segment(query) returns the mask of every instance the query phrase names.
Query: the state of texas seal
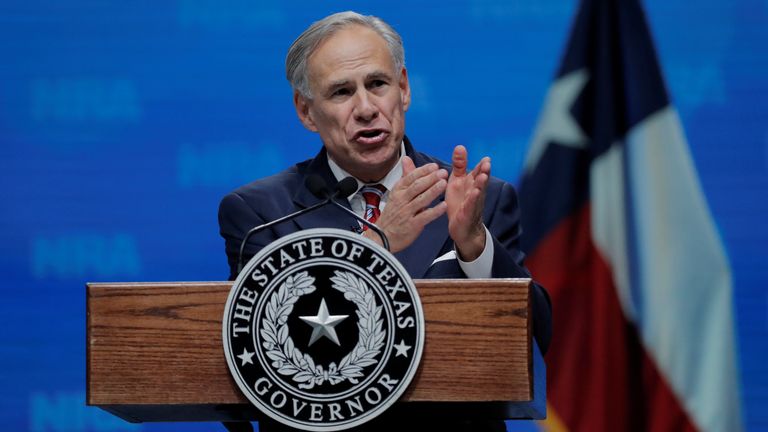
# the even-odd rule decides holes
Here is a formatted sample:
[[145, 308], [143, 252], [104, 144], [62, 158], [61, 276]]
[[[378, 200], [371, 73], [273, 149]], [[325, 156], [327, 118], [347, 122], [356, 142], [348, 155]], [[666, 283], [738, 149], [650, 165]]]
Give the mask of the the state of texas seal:
[[388, 409], [403, 393], [415, 374], [421, 358], [424, 342], [424, 318], [421, 303], [411, 278], [392, 254], [362, 236], [336, 229], [311, 229], [288, 235], [266, 246], [249, 261], [234, 283], [227, 300], [223, 320], [223, 341], [226, 360], [235, 382], [251, 403], [272, 419], [294, 428], [315, 431], [343, 430], [366, 423]]

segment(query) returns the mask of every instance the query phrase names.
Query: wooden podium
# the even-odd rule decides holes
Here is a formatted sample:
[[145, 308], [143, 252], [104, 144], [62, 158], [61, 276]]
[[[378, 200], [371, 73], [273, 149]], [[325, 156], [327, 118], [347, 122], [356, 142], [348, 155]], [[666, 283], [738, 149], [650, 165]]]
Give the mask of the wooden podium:
[[[130, 422], [257, 420], [264, 417], [240, 392], [230, 375], [223, 352], [221, 327], [224, 307], [232, 282], [180, 282], [172, 283], [87, 283], [87, 405], [97, 406]], [[545, 371], [544, 362], [532, 338], [530, 279], [488, 279], [484, 280], [415, 280], [425, 315], [425, 347], [419, 370], [403, 397], [390, 411], [459, 418], [509, 419], [519, 418], [541, 419], [546, 416]]]

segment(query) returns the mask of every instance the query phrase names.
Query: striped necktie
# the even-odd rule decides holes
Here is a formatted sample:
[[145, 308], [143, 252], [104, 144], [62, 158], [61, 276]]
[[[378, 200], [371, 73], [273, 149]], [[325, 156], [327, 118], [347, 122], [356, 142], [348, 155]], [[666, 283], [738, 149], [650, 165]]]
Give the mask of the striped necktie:
[[[379, 184], [373, 185], [366, 185], [362, 187], [360, 191], [362, 194], [365, 204], [364, 218], [371, 223], [375, 223], [380, 215], [380, 209], [379, 207], [381, 199], [387, 188]], [[363, 230], [367, 230], [367, 226], [363, 226]]]

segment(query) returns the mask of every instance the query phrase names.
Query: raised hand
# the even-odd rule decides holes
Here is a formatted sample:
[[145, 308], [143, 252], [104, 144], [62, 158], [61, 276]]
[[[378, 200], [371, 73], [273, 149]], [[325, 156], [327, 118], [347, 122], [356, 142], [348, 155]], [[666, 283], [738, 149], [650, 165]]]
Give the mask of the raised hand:
[[[433, 207], [427, 207], [446, 190], [448, 174], [446, 170], [440, 169], [437, 164], [433, 163], [416, 168], [411, 158], [407, 156], [402, 159], [403, 176], [389, 193], [387, 203], [376, 223], [378, 227], [382, 229], [389, 239], [391, 252], [398, 252], [408, 247], [419, 236], [426, 225], [441, 216], [447, 210], [447, 204], [443, 201]], [[380, 244], [379, 236], [367, 230], [364, 235]]]
[[449, 233], [462, 260], [467, 261], [472, 261], [479, 257], [485, 246], [485, 231], [482, 219], [486, 189], [490, 176], [491, 166], [490, 157], [484, 157], [471, 172], [467, 172], [468, 161], [466, 147], [459, 145], [454, 148], [452, 159], [452, 172], [448, 180], [445, 199], [449, 222]]

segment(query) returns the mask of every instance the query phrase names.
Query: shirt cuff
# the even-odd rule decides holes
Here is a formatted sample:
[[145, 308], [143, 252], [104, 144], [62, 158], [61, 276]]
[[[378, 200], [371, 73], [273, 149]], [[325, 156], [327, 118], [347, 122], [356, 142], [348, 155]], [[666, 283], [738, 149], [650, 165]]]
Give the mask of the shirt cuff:
[[485, 246], [480, 256], [473, 261], [469, 262], [462, 261], [458, 252], [456, 254], [458, 261], [460, 267], [467, 277], [471, 279], [484, 278], [490, 278], [492, 274], [492, 267], [494, 255], [494, 244], [490, 233], [484, 225], [485, 233], [486, 233]]

